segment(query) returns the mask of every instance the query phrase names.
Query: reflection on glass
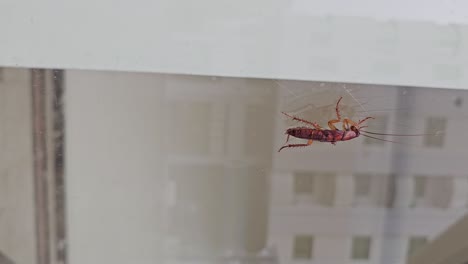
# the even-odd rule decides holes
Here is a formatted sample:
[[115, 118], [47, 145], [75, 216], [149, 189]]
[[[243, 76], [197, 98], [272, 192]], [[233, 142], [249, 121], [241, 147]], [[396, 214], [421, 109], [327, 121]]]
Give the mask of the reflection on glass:
[[[468, 143], [459, 134], [468, 130], [468, 117], [465, 103], [468, 92], [445, 89], [257, 79], [66, 70], [65, 79], [51, 71], [2, 69], [0, 107], [0, 144], [2, 148], [0, 183], [0, 262], [11, 263], [91, 263], [93, 259], [103, 263], [290, 263], [313, 261], [319, 263], [344, 263], [348, 262], [430, 264], [421, 260], [433, 255], [460, 254], [444, 250], [454, 244], [465, 223], [468, 206]], [[334, 143], [316, 140], [304, 147], [278, 150], [286, 141], [285, 130], [292, 127], [314, 128], [304, 120], [315, 122], [331, 134], [328, 121], [338, 118], [336, 103], [342, 96], [339, 114], [356, 122], [372, 115], [358, 138]], [[308, 142], [291, 136], [286, 144], [303, 144]], [[62, 132], [64, 120], [69, 129]], [[344, 129], [339, 121], [336, 127]]]

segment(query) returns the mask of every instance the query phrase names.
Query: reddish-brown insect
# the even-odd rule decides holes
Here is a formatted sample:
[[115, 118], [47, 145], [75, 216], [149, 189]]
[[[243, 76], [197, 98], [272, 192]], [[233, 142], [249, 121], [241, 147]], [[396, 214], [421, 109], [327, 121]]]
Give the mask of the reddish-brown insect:
[[[286, 144], [291, 136], [302, 139], [308, 139], [308, 142], [304, 144], [290, 144], [282, 146], [278, 151], [279, 152], [285, 148], [303, 147], [311, 145], [313, 141], [326, 142], [336, 145], [336, 141], [347, 141], [358, 137], [361, 135], [378, 140], [396, 143], [398, 142], [382, 139], [363, 134], [361, 132], [370, 134], [381, 135], [393, 135], [391, 134], [376, 133], [362, 130], [361, 129], [367, 126], [361, 126], [367, 119], [373, 119], [373, 117], [367, 117], [357, 122], [347, 118], [341, 119], [341, 115], [339, 109], [339, 104], [342, 98], [341, 96], [336, 105], [336, 111], [337, 119], [331, 120], [327, 123], [330, 129], [324, 129], [314, 122], [311, 122], [288, 114], [283, 112], [282, 113], [293, 120], [298, 121], [313, 127], [298, 127], [287, 129], [285, 134], [287, 135]], [[342, 126], [343, 130], [339, 130], [334, 124], [342, 121]], [[395, 135], [392, 136], [420, 136], [423, 134], [417, 135]]]

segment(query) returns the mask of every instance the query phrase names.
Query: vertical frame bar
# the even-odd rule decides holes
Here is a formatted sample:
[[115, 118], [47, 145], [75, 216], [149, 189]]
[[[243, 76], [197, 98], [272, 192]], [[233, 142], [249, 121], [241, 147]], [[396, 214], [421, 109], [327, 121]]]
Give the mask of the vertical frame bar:
[[54, 136], [53, 140], [54, 154], [54, 182], [55, 206], [54, 210], [55, 220], [55, 234], [57, 243], [56, 244], [56, 257], [57, 263], [63, 264], [67, 263], [66, 232], [66, 215], [65, 176], [64, 172], [65, 166], [65, 160], [64, 156], [65, 152], [65, 130], [64, 132], [65, 122], [64, 111], [63, 106], [64, 102], [63, 98], [64, 92], [64, 70], [53, 70], [52, 75], [53, 85], [52, 90], [53, 100], [52, 104], [53, 110], [53, 132]]
[[36, 225], [37, 261], [38, 264], [50, 264], [49, 224], [48, 205], [48, 190], [47, 167], [47, 149], [46, 140], [47, 132], [46, 113], [45, 70], [37, 69], [32, 69], [31, 74], [32, 104], [33, 140], [33, 168], [34, 186], [35, 208]]

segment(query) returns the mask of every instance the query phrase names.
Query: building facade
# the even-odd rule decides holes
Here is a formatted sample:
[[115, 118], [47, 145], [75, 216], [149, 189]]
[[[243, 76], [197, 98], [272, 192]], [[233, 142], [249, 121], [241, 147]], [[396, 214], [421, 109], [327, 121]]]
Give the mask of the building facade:
[[[273, 162], [268, 239], [269, 244], [276, 246], [282, 263], [380, 263], [385, 264], [403, 263], [413, 254], [465, 214], [468, 208], [468, 167], [464, 161], [468, 155], [468, 143], [457, 140], [457, 135], [468, 128], [463, 118], [467, 108], [463, 103], [467, 98], [467, 92], [397, 87], [387, 87], [355, 86], [357, 92], [352, 94], [359, 98], [370, 98], [375, 105], [365, 113], [377, 117], [376, 122], [369, 122], [368, 130], [383, 133], [398, 133], [407, 134], [420, 133], [432, 135], [404, 138], [384, 137], [391, 140], [400, 140], [404, 145], [362, 138], [332, 146], [331, 144], [315, 143], [306, 148], [296, 149], [275, 154]], [[285, 142], [284, 129], [293, 124], [288, 121], [279, 119], [276, 128], [275, 144]], [[304, 88], [319, 96], [320, 87], [338, 91], [336, 87], [315, 83], [304, 84]], [[278, 96], [283, 99], [279, 108], [287, 108], [289, 94], [285, 90]], [[353, 100], [344, 87], [345, 104], [352, 105]], [[328, 104], [329, 114], [334, 116], [334, 104]], [[379, 108], [394, 110], [379, 111]], [[316, 91], [309, 87], [319, 87]], [[319, 104], [314, 109], [321, 109]]]
[[240, 261], [250, 257], [256, 258], [255, 254], [263, 249], [265, 244], [267, 215], [268, 174], [271, 163], [275, 100], [275, 90], [270, 81], [221, 78], [175, 76], [165, 76], [167, 124], [168, 129], [166, 150], [167, 155], [166, 174], [168, 185], [166, 201], [167, 208], [166, 249], [171, 258], [198, 260], [204, 263], [217, 263], [224, 260]]

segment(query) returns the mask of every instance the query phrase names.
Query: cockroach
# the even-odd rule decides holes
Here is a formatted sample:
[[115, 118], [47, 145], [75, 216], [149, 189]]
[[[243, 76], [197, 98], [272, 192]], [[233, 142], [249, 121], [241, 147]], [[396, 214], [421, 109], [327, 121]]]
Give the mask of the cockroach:
[[[311, 126], [313, 127], [296, 127], [287, 129], [285, 133], [287, 137], [285, 144], [288, 142], [290, 136], [297, 138], [309, 140], [304, 144], [288, 144], [281, 147], [278, 152], [285, 148], [304, 147], [311, 145], [313, 141], [328, 142], [334, 145], [339, 141], [346, 141], [354, 139], [361, 135], [367, 137], [379, 140], [395, 143], [400, 143], [393, 141], [379, 138], [368, 135], [368, 134], [379, 135], [402, 136], [421, 136], [426, 134], [410, 135], [387, 134], [371, 132], [363, 130], [361, 129], [368, 126], [361, 126], [364, 122], [370, 119], [376, 119], [370, 116], [356, 122], [347, 118], [342, 119], [339, 109], [339, 104], [342, 99], [340, 96], [335, 108], [337, 119], [335, 119], [328, 121], [328, 125], [329, 129], [325, 129], [323, 128], [315, 122], [311, 122], [288, 114], [284, 112], [281, 113], [294, 120]], [[333, 124], [341, 122], [343, 130], [340, 130]]]

